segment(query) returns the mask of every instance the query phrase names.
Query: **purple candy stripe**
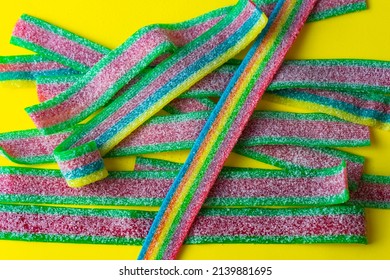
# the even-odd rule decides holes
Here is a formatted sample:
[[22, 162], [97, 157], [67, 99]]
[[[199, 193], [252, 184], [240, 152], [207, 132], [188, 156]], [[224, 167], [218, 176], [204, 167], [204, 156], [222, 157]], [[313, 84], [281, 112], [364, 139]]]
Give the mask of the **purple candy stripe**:
[[[315, 146], [323, 146], [352, 144], [356, 145], [369, 142], [369, 131], [367, 127], [341, 122], [336, 119], [328, 122], [320, 114], [284, 114], [285, 118], [276, 118], [278, 113], [261, 113], [257, 112], [252, 117], [239, 142], [240, 146], [244, 146], [260, 144], [269, 144], [276, 142], [292, 144], [298, 141], [296, 144]], [[149, 122], [140, 127], [120, 142], [107, 156], [118, 156], [142, 153], [157, 152], [188, 149], [198, 136], [209, 114], [208, 112], [199, 112], [173, 116], [155, 117]], [[36, 130], [0, 134], [0, 147], [6, 154], [15, 159], [51, 155], [54, 148], [62, 142], [71, 133], [63, 133], [43, 136]], [[294, 160], [296, 154], [302, 154], [302, 158], [313, 164], [319, 164], [317, 168], [334, 166], [334, 162], [322, 158], [317, 162], [310, 161], [311, 157], [318, 158], [313, 150], [306, 148], [283, 146], [266, 146], [253, 148], [253, 151], [272, 155], [274, 152], [276, 157], [286, 161]], [[328, 162], [331, 164], [324, 167], [321, 162]], [[329, 155], [320, 154], [321, 157], [329, 157]], [[291, 164], [302, 165], [298, 161]], [[360, 164], [354, 168], [358, 169], [362, 168]], [[318, 121], [312, 118], [318, 115]], [[304, 120], [310, 116], [311, 120]]]
[[306, 89], [305, 92], [315, 96], [324, 97], [328, 99], [333, 100], [340, 101], [355, 106], [364, 110], [371, 110], [379, 112], [377, 113], [390, 114], [390, 104], [384, 102], [373, 100], [366, 100], [363, 95], [361, 99], [356, 96], [346, 94], [342, 92], [332, 91], [319, 90], [311, 89]]

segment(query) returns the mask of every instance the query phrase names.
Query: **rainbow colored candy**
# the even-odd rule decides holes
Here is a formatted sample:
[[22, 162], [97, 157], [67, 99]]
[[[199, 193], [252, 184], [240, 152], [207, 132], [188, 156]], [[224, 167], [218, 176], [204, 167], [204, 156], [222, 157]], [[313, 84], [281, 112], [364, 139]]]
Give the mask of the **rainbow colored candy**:
[[0, 81], [21, 80], [34, 80], [38, 77], [45, 76], [52, 76], [72, 74], [77, 74], [78, 72], [68, 68], [58, 63], [46, 58], [39, 55], [21, 55], [19, 56], [0, 56]]
[[363, 93], [353, 92], [345, 92], [318, 90], [305, 90], [285, 90], [270, 92], [265, 95], [265, 99], [270, 101], [292, 106], [319, 111], [352, 122], [359, 124], [371, 126], [386, 130], [390, 130], [390, 97], [386, 95], [367, 92]]
[[[21, 16], [17, 23], [11, 39], [11, 43], [31, 50], [69, 67], [80, 71], [85, 72], [111, 51], [107, 48], [64, 29], [27, 14]], [[312, 12], [308, 21], [319, 20], [356, 11], [362, 10], [367, 8], [365, 0], [319, 0]], [[255, 0], [254, 2], [269, 16], [278, 0]], [[219, 10], [226, 14], [230, 7]]]
[[[159, 206], [166, 195], [169, 188], [177, 174], [178, 170], [170, 171], [134, 171], [110, 172], [110, 176], [104, 180], [94, 183], [80, 190], [69, 188], [58, 170], [15, 167], [0, 167], [0, 201], [18, 203], [36, 203], [94, 205], [124, 205]], [[228, 168], [221, 173], [206, 201], [205, 206], [266, 206], [327, 205], [345, 203], [349, 198], [346, 178], [345, 163], [331, 168], [312, 170], [272, 170]]]
[[345, 152], [328, 148], [308, 147], [288, 145], [262, 145], [262, 146], [239, 148], [235, 148], [235, 152], [260, 161], [282, 168], [299, 168], [310, 169], [327, 168], [338, 165], [342, 161], [346, 162], [348, 177], [348, 183], [350, 190], [356, 190], [360, 183], [363, 172], [364, 157], [363, 157]]
[[108, 175], [103, 163], [101, 156], [105, 154], [139, 126], [176, 97], [207, 74], [220, 66], [246, 46], [261, 30], [266, 22], [266, 17], [253, 4], [246, 1], [239, 1], [237, 5], [232, 8], [229, 14], [211, 29], [180, 49], [149, 72], [135, 85], [116, 99], [106, 107], [95, 117], [85, 125], [76, 130], [54, 150], [55, 157], [70, 187], [81, 187], [104, 178]]
[[[195, 221], [185, 242], [187, 244], [228, 243], [258, 243], [262, 244], [277, 243], [289, 244], [294, 243], [367, 243], [364, 213], [363, 209], [355, 206], [335, 206], [331, 207], [280, 209], [249, 209], [245, 208], [237, 209], [228, 208], [220, 209], [203, 209]], [[134, 245], [142, 244], [157, 212], [126, 210], [65, 208], [42, 206], [0, 205], [0, 239], [10, 240], [99, 244]]]
[[268, 90], [271, 91], [289, 88], [303, 89], [305, 88], [338, 91], [349, 91], [366, 93], [390, 93], [390, 84], [388, 78], [390, 74], [390, 61], [350, 59], [315, 59], [313, 60], [296, 60], [286, 61], [278, 72]]
[[351, 193], [351, 198], [350, 202], [353, 204], [363, 206], [361, 207], [390, 209], [390, 176], [370, 175], [364, 174], [358, 189]]
[[[348, 13], [367, 9], [366, 0], [319, 0], [311, 12], [310, 16], [308, 17], [307, 22], [316, 21]], [[278, 0], [254, 0], [266, 14], [268, 16], [270, 15]]]
[[[306, 146], [364, 146], [370, 143], [369, 128], [345, 122], [338, 119], [321, 114], [306, 114], [279, 112], [264, 112], [258, 111], [253, 114], [237, 146], [245, 146], [279, 144], [298, 144]], [[153, 117], [146, 123], [124, 139], [104, 157], [116, 157], [147, 153], [190, 149], [210, 115], [210, 112], [195, 112], [197, 113], [180, 114], [173, 116], [163, 116]], [[70, 135], [72, 131], [66, 131], [61, 133], [43, 136], [37, 129], [28, 130], [5, 133], [0, 134], [0, 152], [13, 162], [24, 164], [33, 164], [55, 161], [52, 153], [55, 148]], [[292, 126], [297, 129], [291, 130]]]
[[177, 254], [192, 224], [226, 159], [236, 143], [257, 103], [266, 89], [280, 65], [287, 51], [296, 37], [315, 4], [315, 0], [304, 1], [296, 0], [279, 0], [271, 15], [268, 24], [249, 51], [212, 113], [196, 141], [187, 159], [163, 202], [144, 243], [138, 259], [173, 259]]

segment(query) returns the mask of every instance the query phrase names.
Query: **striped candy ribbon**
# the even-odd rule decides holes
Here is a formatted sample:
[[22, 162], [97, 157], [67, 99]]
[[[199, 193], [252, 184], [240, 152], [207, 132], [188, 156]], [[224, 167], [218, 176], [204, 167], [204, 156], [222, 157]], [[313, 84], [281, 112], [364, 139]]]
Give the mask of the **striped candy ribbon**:
[[376, 208], [390, 209], [390, 176], [370, 175], [364, 174], [360, 183], [359, 188], [355, 191], [351, 193], [351, 203], [359, 205], [363, 207]]
[[155, 219], [142, 248], [139, 259], [173, 259], [177, 254], [192, 224], [226, 159], [233, 148], [263, 93], [281, 64], [285, 55], [311, 11], [316, 1], [286, 0], [279, 0], [271, 15], [268, 24], [249, 51], [212, 113], [196, 141], [187, 159], [170, 189]]
[[[73, 187], [79, 187], [101, 179], [108, 175], [100, 156], [105, 154], [124, 138], [164, 106], [170, 101], [203, 77], [208, 73], [224, 63], [241, 50], [258, 34], [265, 24], [266, 20], [264, 15], [252, 4], [246, 1], [239, 1], [237, 5], [233, 7], [227, 15], [209, 30], [180, 49], [148, 73], [133, 87], [115, 100], [87, 124], [79, 128], [55, 149], [54, 154], [69, 185]], [[107, 56], [96, 64], [104, 62]]]
[[[258, 111], [253, 114], [236, 147], [277, 144], [297, 144], [314, 147], [323, 146], [364, 146], [370, 143], [369, 128], [345, 122], [333, 117], [321, 114], [305, 114], [281, 112], [264, 112]], [[191, 148], [211, 112], [197, 112], [170, 116], [163, 116], [153, 117], [146, 123], [124, 139], [105, 156], [110, 157], [115, 157], [157, 152], [182, 150]], [[49, 162], [55, 162], [51, 151], [72, 133], [70, 131], [49, 135], [41, 135], [39, 130], [30, 130], [18, 131], [0, 134], [0, 150], [4, 156], [17, 163], [26, 164]]]
[[264, 145], [254, 147], [236, 148], [234, 151], [244, 156], [282, 168], [296, 168], [311, 169], [326, 168], [338, 165], [342, 161], [346, 162], [348, 178], [348, 184], [351, 191], [357, 189], [360, 183], [363, 172], [364, 157], [363, 157], [346, 152], [328, 148], [308, 147], [288, 145]]
[[[11, 167], [0, 167], [0, 201], [18, 203], [38, 203], [92, 205], [124, 205], [159, 206], [166, 195], [169, 188], [177, 174], [179, 170], [169, 171], [133, 171], [111, 172], [109, 177], [81, 189], [75, 189], [69, 188], [58, 170]], [[206, 206], [244, 206], [248, 207], [257, 206], [326, 205], [345, 203], [349, 197], [344, 163], [331, 168], [312, 170], [271, 170], [228, 168], [221, 173], [206, 201]]]
[[38, 55], [21, 55], [19, 56], [0, 56], [0, 81], [21, 80], [34, 80], [38, 77], [41, 77], [65, 75], [78, 74], [78, 72], [72, 69], [67, 68], [60, 64], [42, 56]]
[[[229, 208], [219, 209], [205, 209], [200, 212], [191, 229], [185, 243], [190, 244], [225, 243], [282, 243], [286, 244], [297, 243], [367, 243], [364, 213], [363, 209], [355, 206], [335, 206], [331, 207], [280, 209], [233, 209]], [[141, 245], [151, 225], [156, 213], [151, 212], [124, 210], [64, 208], [43, 206], [0, 205], [0, 239], [47, 242], [131, 245]]]

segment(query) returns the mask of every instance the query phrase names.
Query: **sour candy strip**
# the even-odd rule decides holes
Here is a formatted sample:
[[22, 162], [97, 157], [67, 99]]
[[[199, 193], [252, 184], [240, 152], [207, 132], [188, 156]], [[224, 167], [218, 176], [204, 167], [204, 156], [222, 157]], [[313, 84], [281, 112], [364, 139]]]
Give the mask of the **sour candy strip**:
[[[295, 90], [299, 89], [322, 90], [329, 90], [347, 92], [363, 92], [369, 96], [377, 94], [374, 93], [390, 93], [390, 87], [389, 79], [390, 71], [390, 62], [386, 61], [372, 60], [346, 59], [313, 59], [309, 60], [293, 60], [285, 61], [274, 78], [268, 89], [273, 91], [287, 89]], [[234, 73], [238, 67], [239, 61], [230, 61], [229, 63], [211, 73], [184, 93], [181, 97], [219, 97], [227, 86]], [[48, 88], [56, 91], [57, 89], [54, 84]], [[38, 86], [38, 94], [40, 89]]]
[[373, 208], [377, 208], [390, 209], [390, 176], [370, 175], [364, 174], [361, 181], [359, 188], [355, 192], [351, 192], [351, 198], [350, 202], [364, 207]]
[[[85, 72], [111, 51], [108, 48], [75, 34], [74, 33], [30, 15], [23, 14], [16, 25], [11, 39], [11, 43], [31, 50], [69, 67], [80, 71]], [[364, 0], [319, 0], [312, 12], [308, 21], [320, 20], [326, 18], [360, 10], [368, 8]], [[278, 0], [256, 0], [255, 2], [268, 17]], [[173, 29], [173, 37], [181, 37]], [[230, 7], [221, 9], [225, 14]], [[202, 23], [201, 19], [199, 23], [211, 24], [206, 21]], [[182, 37], [179, 41], [183, 42]], [[210, 13], [210, 17], [214, 16]]]
[[[236, 147], [250, 146], [264, 144], [299, 144], [305, 146], [362, 146], [370, 144], [369, 129], [366, 127], [345, 122], [323, 114], [305, 114], [281, 112], [258, 112], [253, 114]], [[171, 116], [155, 116], [124, 139], [108, 153], [104, 157], [115, 157], [158, 152], [182, 150], [191, 148], [210, 114], [210, 112], [197, 112], [193, 113], [181, 114]], [[52, 153], [55, 147], [70, 135], [70, 131], [44, 136], [40, 134], [38, 130], [26, 130], [0, 134], [0, 150], [6, 157], [15, 162], [29, 164], [55, 161]]]
[[178, 252], [196, 216], [216, 179], [226, 159], [235, 145], [257, 104], [281, 64], [286, 53], [293, 42], [310, 13], [316, 2], [315, 0], [279, 0], [271, 15], [267, 26], [256, 40], [224, 92], [196, 141], [187, 159], [170, 189], [155, 219], [142, 248], [139, 259], [174, 259]]
[[[274, 243], [289, 244], [296, 243], [300, 244], [311, 243], [367, 243], [364, 213], [363, 209], [355, 206], [335, 206], [331, 207], [278, 209], [203, 209], [195, 221], [185, 242], [186, 244], [227, 243], [254, 243], [265, 244]], [[66, 208], [40, 206], [0, 205], [0, 239], [7, 240], [21, 240], [26, 241], [99, 244], [134, 245], [141, 245], [157, 212], [126, 210]]]
[[390, 96], [386, 95], [367, 92], [363, 93], [319, 90], [301, 89], [293, 89], [291, 90], [282, 90], [269, 92], [263, 97], [267, 100], [292, 106], [319, 111], [354, 123], [376, 127], [386, 130], [390, 130]]
[[56, 162], [53, 155], [53, 150], [70, 135], [70, 131], [49, 135], [43, 135], [36, 129], [31, 129], [27, 130], [15, 131], [0, 134], [0, 154], [4, 156], [13, 162], [20, 164], [35, 164]]
[[58, 95], [69, 88], [75, 83], [83, 76], [79, 75], [60, 75], [62, 76], [40, 77], [36, 78], [37, 92], [39, 102], [43, 102], [51, 99]]
[[328, 148], [308, 147], [288, 145], [263, 145], [254, 147], [236, 148], [234, 151], [239, 154], [267, 163], [282, 168], [297, 168], [312, 169], [327, 168], [339, 165], [342, 161], [346, 162], [349, 188], [352, 190], [357, 188], [360, 182], [363, 172], [364, 157], [359, 156], [345, 152]]
[[318, 89], [338, 91], [350, 91], [368, 93], [390, 93], [390, 61], [367, 60], [351, 59], [319, 59], [317, 60], [299, 60], [285, 61], [282, 68], [278, 72], [268, 90], [276, 90], [288, 88], [303, 88]]
[[[186, 22], [170, 25], [150, 25], [139, 30], [127, 39], [123, 44], [92, 64], [87, 73], [69, 88], [54, 98], [39, 104], [26, 108], [26, 110], [36, 125], [43, 133], [48, 134], [60, 131], [80, 122], [107, 103], [114, 95], [118, 91], [156, 59], [162, 55], [174, 52], [178, 45], [193, 41], [216, 25], [226, 14], [224, 8]], [[35, 34], [34, 31], [30, 31], [22, 25], [21, 30], [27, 34]], [[89, 59], [89, 56], [81, 52], [77, 53]], [[60, 50], [64, 49], [58, 43]], [[19, 30], [18, 25], [15, 30]], [[64, 50], [68, 53], [68, 48]]]
[[[69, 188], [58, 170], [9, 167], [0, 167], [0, 201], [7, 202], [30, 203], [68, 204], [97, 205], [117, 205], [160, 206], [178, 171], [153, 171], [111, 172], [109, 177], [79, 190]], [[209, 195], [205, 205], [210, 206], [277, 206], [310, 205], [327, 205], [345, 203], [349, 198], [345, 166], [343, 163], [338, 166], [326, 169], [310, 170], [272, 170], [229, 168], [221, 173]]]
[[[367, 9], [366, 0], [319, 0], [311, 12], [310, 16], [307, 20], [307, 22], [316, 21], [328, 18], [353, 12]], [[270, 15], [278, 0], [254, 0], [267, 15], [268, 16]]]
[[21, 80], [34, 80], [38, 77], [43, 76], [55, 76], [60, 75], [75, 74], [79, 72], [68, 68], [56, 62], [50, 60], [39, 55], [21, 55], [19, 56], [0, 56], [0, 81]]
[[18, 46], [26, 48], [55, 61], [81, 72], [85, 72], [111, 51], [109, 49], [82, 37], [37, 18], [26, 14], [23, 14], [16, 24], [11, 39], [11, 43]]
[[101, 112], [85, 125], [78, 129], [55, 149], [54, 153], [57, 161], [69, 185], [73, 187], [80, 187], [101, 179], [108, 175], [100, 155], [106, 154], [123, 139], [185, 90], [234, 56], [253, 40], [259, 33], [267, 21], [264, 14], [260, 11], [250, 2], [242, 0], [238, 2], [220, 22], [199, 37], [180, 49], [149, 72], [137, 83], [107, 106]]
[[[369, 145], [370, 141], [369, 136], [369, 128], [345, 122], [341, 122], [336, 118], [332, 118], [326, 115], [320, 114], [307, 114], [280, 112], [265, 112], [257, 111], [252, 115], [237, 144], [236, 147], [252, 146], [267, 144], [298, 144], [306, 146], [320, 147], [333, 146], [352, 146]], [[167, 116], [155, 117], [139, 128], [132, 134], [117, 145], [107, 156], [117, 156], [133, 154], [141, 154], [177, 150], [190, 149], [194, 143], [206, 121], [210, 114], [209, 112], [198, 112], [171, 116]]]

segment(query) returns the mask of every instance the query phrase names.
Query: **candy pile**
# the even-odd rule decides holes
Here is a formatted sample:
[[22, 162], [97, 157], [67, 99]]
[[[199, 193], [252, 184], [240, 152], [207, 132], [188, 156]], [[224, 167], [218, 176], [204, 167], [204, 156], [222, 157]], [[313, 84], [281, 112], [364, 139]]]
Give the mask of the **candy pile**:
[[[15, 27], [10, 43], [35, 51], [35, 55], [0, 57], [0, 81], [36, 81], [39, 104], [25, 108], [38, 129], [0, 133], [0, 152], [11, 161], [21, 164], [58, 163], [60, 170], [19, 167], [0, 167], [0, 202], [5, 204], [0, 205], [0, 239], [107, 244], [143, 244], [139, 259], [175, 259], [182, 244], [229, 243], [367, 243], [363, 207], [390, 208], [390, 181], [388, 177], [363, 174], [364, 157], [334, 149], [338, 147], [358, 147], [370, 145], [370, 132], [367, 126], [390, 129], [390, 62], [350, 59], [284, 61], [285, 56], [305, 22], [319, 20], [367, 8], [364, 0], [239, 0], [236, 5], [216, 10], [191, 20], [176, 24], [157, 24], [144, 27], [132, 35], [120, 46], [112, 50], [30, 15], [22, 15]], [[224, 162], [232, 151], [282, 169], [281, 170], [223, 167]], [[311, 114], [266, 111], [254, 111], [262, 96], [275, 102], [319, 110]], [[42, 204], [126, 206], [160, 206], [159, 212], [32, 206]], [[137, 155], [134, 171], [107, 171], [102, 158], [130, 156]], [[143, 154], [191, 149], [185, 164], [139, 157]], [[233, 60], [234, 56], [254, 41], [243, 61]], [[283, 206], [288, 208], [263, 208], [267, 206]], [[155, 115], [162, 110], [170, 115]], [[23, 206], [8, 203], [32, 204]]]

